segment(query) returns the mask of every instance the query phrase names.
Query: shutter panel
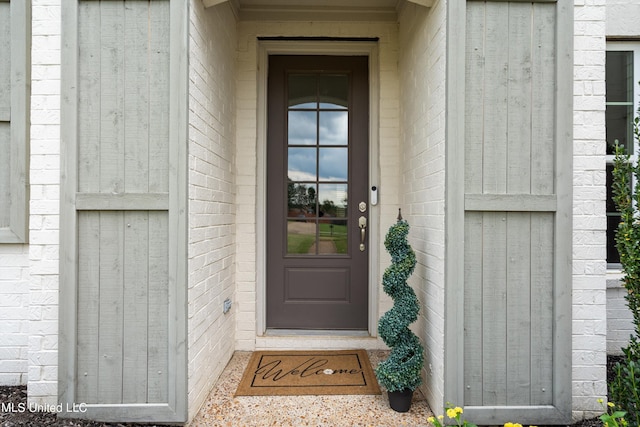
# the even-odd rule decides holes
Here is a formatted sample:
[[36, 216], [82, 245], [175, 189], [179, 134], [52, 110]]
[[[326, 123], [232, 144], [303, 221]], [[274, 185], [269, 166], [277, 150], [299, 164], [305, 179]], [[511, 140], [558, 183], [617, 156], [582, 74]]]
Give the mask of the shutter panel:
[[0, 61], [0, 178], [0, 230], [7, 230], [10, 226], [11, 190], [11, 157], [6, 154], [10, 152], [11, 146], [11, 132], [10, 121], [11, 99], [11, 29], [10, 2], [0, 2], [0, 46], [8, 46], [10, 49], [3, 49]]
[[29, 101], [28, 80], [30, 76], [29, 38], [30, 34], [30, 2], [0, 0], [0, 44], [3, 48], [0, 54], [0, 243], [25, 243], [28, 239], [28, 170]]
[[571, 329], [571, 269], [571, 71], [572, 5], [567, 1], [482, 1], [468, 0], [465, 7], [464, 65], [465, 71], [464, 102], [464, 177], [461, 181], [463, 204], [464, 256], [460, 263], [464, 277], [463, 310], [462, 378], [457, 385], [463, 388], [455, 394], [463, 400], [466, 418], [478, 424], [501, 424], [508, 421], [541, 424], [565, 423], [571, 418]]
[[0, 45], [10, 49], [3, 49], [3, 59], [0, 63], [0, 122], [10, 122], [11, 93], [11, 49], [12, 45], [11, 34], [12, 30], [11, 25], [11, 2], [0, 1]]
[[175, 139], [176, 129], [185, 124], [170, 107], [186, 108], [186, 96], [179, 100], [175, 87], [186, 74], [169, 79], [178, 57], [172, 37], [182, 37], [184, 5], [179, 0], [127, 1], [81, 1], [65, 8], [64, 28], [78, 32], [65, 39], [77, 71], [63, 87], [75, 96], [66, 111], [69, 121], [63, 124], [69, 145], [64, 154], [66, 172], [63, 235], [75, 236], [64, 241], [65, 269], [61, 272], [65, 295], [61, 303], [69, 304], [75, 315], [66, 317], [61, 332], [69, 335], [61, 355], [65, 381], [61, 402], [86, 404], [87, 412], [65, 414], [105, 420], [170, 422], [186, 420], [186, 405], [184, 327], [185, 322], [184, 301], [185, 278], [182, 274], [186, 260], [184, 229], [179, 226], [184, 220], [184, 188], [174, 181], [187, 179], [174, 172], [183, 169], [185, 139]]

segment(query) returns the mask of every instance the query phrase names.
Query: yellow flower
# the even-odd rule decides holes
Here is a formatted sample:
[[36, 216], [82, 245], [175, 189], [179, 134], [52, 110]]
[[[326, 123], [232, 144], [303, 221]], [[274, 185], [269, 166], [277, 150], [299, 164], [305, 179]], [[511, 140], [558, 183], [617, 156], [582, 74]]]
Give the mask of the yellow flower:
[[429, 418], [428, 416], [427, 421], [432, 424], [435, 422], [435, 418], [432, 416], [430, 417]]
[[442, 421], [444, 419], [444, 415], [438, 415], [438, 420]]
[[596, 401], [598, 401], [598, 403], [602, 404], [604, 402], [602, 398], [600, 398]]
[[614, 407], [615, 405], [614, 403], [610, 402], [609, 402], [606, 404], [610, 407]]
[[446, 411], [447, 416], [452, 419], [456, 417], [459, 414], [452, 408], [448, 408]]
[[460, 407], [455, 407], [454, 410], [457, 414], [461, 414], [463, 413], [463, 409]]

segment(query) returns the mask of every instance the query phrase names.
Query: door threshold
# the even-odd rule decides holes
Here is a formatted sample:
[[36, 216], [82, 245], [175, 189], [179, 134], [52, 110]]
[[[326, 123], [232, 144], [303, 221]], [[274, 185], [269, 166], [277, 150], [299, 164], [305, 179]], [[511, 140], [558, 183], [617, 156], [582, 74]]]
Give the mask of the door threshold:
[[268, 337], [281, 336], [322, 336], [345, 337], [371, 337], [368, 331], [364, 330], [319, 330], [297, 329], [267, 329], [264, 335]]
[[379, 339], [370, 335], [368, 331], [358, 330], [313, 330], [291, 329], [269, 329], [261, 336], [256, 336], [254, 348], [260, 350], [339, 350], [351, 349], [382, 350], [387, 349], [383, 342]]

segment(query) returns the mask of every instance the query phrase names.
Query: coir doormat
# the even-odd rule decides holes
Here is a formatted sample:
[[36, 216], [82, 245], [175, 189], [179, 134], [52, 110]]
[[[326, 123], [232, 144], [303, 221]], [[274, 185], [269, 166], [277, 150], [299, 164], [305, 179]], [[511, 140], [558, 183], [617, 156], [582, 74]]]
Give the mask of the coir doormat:
[[349, 394], [380, 394], [380, 390], [374, 373], [365, 350], [348, 350], [344, 351], [256, 351], [252, 355], [236, 392], [236, 396], [241, 395], [247, 396], [256, 395], [326, 395]]

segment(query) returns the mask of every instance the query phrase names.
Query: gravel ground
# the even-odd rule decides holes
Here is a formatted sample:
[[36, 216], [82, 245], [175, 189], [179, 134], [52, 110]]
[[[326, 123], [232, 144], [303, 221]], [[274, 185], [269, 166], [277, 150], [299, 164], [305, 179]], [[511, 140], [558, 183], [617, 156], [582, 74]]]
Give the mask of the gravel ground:
[[[65, 426], [72, 427], [118, 427], [151, 426], [148, 424], [126, 423], [121, 424], [107, 423], [92, 421], [68, 419], [58, 419], [56, 415], [52, 413], [40, 412], [35, 412], [27, 410], [18, 410], [21, 408], [26, 408], [26, 387], [21, 386], [17, 387], [0, 387], [0, 401], [7, 409], [11, 403], [16, 410], [7, 412], [0, 410], [0, 427], [16, 427], [21, 426], [38, 427], [53, 426], [60, 427]], [[598, 427], [603, 424], [597, 419], [589, 419], [573, 424], [572, 427]], [[615, 358], [609, 358], [608, 363], [609, 367], [614, 362]]]
[[[38, 427], [53, 426], [60, 427], [64, 426], [71, 427], [125, 427], [144, 426], [149, 427], [149, 424], [126, 423], [122, 424], [106, 423], [91, 421], [71, 419], [58, 419], [54, 413], [34, 412], [26, 410], [23, 412], [19, 411], [9, 412], [0, 412], [0, 427], [16, 427], [21, 426]], [[26, 387], [0, 387], [0, 402], [5, 403], [13, 403], [15, 408], [19, 408], [19, 404], [26, 405]], [[571, 427], [599, 427], [603, 424], [597, 419], [583, 421], [575, 424]]]

